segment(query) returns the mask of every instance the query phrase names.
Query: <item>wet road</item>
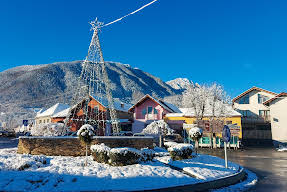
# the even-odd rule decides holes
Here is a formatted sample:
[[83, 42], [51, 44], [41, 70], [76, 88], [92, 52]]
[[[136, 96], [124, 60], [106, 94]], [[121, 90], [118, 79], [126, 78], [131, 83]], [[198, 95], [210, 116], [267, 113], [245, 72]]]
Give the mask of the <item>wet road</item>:
[[[287, 191], [287, 152], [278, 152], [272, 147], [267, 146], [263, 148], [247, 148], [243, 150], [228, 150], [228, 160], [239, 164], [256, 173], [259, 179], [259, 180], [256, 186], [249, 191], [269, 192], [273, 191], [277, 192], [282, 192]], [[222, 149], [211, 150], [207, 149], [199, 149], [199, 153], [208, 154], [224, 158], [224, 150]]]

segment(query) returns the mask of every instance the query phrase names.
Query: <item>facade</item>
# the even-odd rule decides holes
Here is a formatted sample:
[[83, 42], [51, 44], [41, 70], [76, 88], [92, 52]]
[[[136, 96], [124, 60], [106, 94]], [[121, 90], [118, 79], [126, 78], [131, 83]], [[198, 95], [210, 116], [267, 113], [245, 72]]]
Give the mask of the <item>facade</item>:
[[242, 114], [242, 127], [243, 141], [247, 144], [255, 144], [259, 143], [270, 142], [272, 137], [271, 135], [270, 112], [269, 108], [263, 104], [263, 103], [272, 98], [277, 94], [273, 92], [256, 87], [252, 87], [238, 96], [233, 99], [233, 108], [237, 111]]
[[273, 142], [276, 146], [280, 143], [287, 143], [287, 93], [281, 93], [279, 94], [273, 98], [263, 103], [269, 108], [270, 112], [271, 122], [272, 138]]
[[38, 125], [44, 123], [51, 123], [52, 121], [53, 115], [54, 115], [64, 110], [69, 108], [70, 106], [65, 104], [59, 103], [58, 103], [54, 105], [53, 106], [46, 110], [42, 110], [38, 112], [35, 118], [35, 122], [37, 126]]
[[[97, 135], [108, 135], [112, 134], [110, 126], [105, 122], [111, 118], [107, 115], [108, 107], [108, 100], [101, 98], [101, 102], [97, 100], [95, 96], [90, 96], [89, 99], [88, 107], [86, 110], [86, 98], [80, 102], [71, 109], [72, 116], [69, 118], [71, 119], [68, 125], [70, 126], [70, 130], [74, 132], [78, 130], [85, 123], [87, 119], [85, 113], [88, 117], [89, 124], [94, 125], [97, 129]], [[131, 131], [132, 127], [132, 114], [127, 111], [132, 106], [125, 103], [115, 101], [114, 104], [114, 109], [115, 107], [117, 117], [120, 121], [120, 131]], [[61, 117], [54, 117], [59, 119]], [[87, 110], [87, 112], [84, 111]]]
[[133, 113], [133, 117], [134, 121], [132, 127], [132, 132], [135, 133], [139, 133], [149, 124], [154, 121], [160, 120], [164, 119], [165, 115], [169, 113], [176, 113], [181, 111], [178, 108], [171, 104], [155, 98], [147, 94], [143, 97], [134, 105], [129, 109], [129, 112]]
[[[193, 109], [189, 108], [180, 108], [181, 113], [171, 113], [166, 115], [164, 119], [169, 125], [170, 127], [177, 126], [177, 127], [181, 126], [181, 130], [184, 132], [182, 134], [187, 142], [191, 140], [188, 135], [188, 131], [189, 131], [192, 124], [197, 124], [197, 126], [203, 129], [203, 136], [199, 142], [199, 146], [206, 147], [212, 147], [210, 146], [218, 147], [222, 147], [223, 143], [221, 140], [222, 134], [222, 130], [224, 125], [230, 125], [231, 129], [232, 137], [230, 144], [233, 147], [239, 147], [239, 143], [242, 137], [241, 114], [234, 110], [230, 110], [230, 115], [227, 117], [222, 117], [216, 118], [207, 113], [204, 114], [204, 118], [198, 122], [194, 114]], [[232, 130], [233, 126], [235, 128]]]

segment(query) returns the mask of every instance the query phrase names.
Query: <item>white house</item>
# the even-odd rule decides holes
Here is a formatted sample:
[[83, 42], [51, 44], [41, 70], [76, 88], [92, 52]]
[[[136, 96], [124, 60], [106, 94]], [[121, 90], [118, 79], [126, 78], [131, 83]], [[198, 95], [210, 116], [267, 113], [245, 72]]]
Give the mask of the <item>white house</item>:
[[242, 135], [243, 143], [246, 145], [252, 144], [256, 144], [271, 143], [272, 139], [270, 119], [270, 112], [269, 108], [265, 105], [263, 103], [270, 99], [275, 97], [277, 94], [273, 92], [257, 87], [253, 87], [242, 93], [233, 99], [233, 108], [237, 111], [242, 114]]
[[277, 145], [280, 143], [287, 143], [287, 93], [283, 93], [285, 92], [279, 94], [265, 102], [264, 103], [269, 109], [270, 111], [271, 121], [272, 139], [275, 145]]
[[51, 123], [52, 117], [56, 114], [64, 110], [69, 108], [70, 106], [65, 104], [59, 103], [58, 103], [54, 105], [48, 109], [43, 111], [38, 112], [35, 118], [36, 125], [38, 124], [47, 123]]

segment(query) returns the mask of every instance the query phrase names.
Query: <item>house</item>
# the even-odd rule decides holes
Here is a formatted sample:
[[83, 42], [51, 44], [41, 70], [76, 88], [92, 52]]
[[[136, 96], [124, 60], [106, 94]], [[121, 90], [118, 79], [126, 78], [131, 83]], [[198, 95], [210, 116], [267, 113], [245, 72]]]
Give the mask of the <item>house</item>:
[[148, 94], [143, 97], [135, 104], [129, 109], [129, 113], [133, 113], [133, 117], [134, 121], [132, 125], [132, 132], [135, 133], [139, 133], [149, 124], [154, 121], [161, 120], [163, 119], [166, 114], [171, 113], [180, 113], [181, 111], [175, 106], [171, 104], [155, 98]]
[[264, 143], [268, 143], [272, 140], [271, 132], [270, 115], [270, 111], [268, 107], [263, 104], [263, 103], [277, 95], [276, 93], [257, 87], [253, 87], [242, 93], [233, 99], [233, 108], [242, 114], [242, 132], [243, 136], [242, 137], [245, 144]]
[[35, 118], [36, 125], [38, 125], [44, 123], [51, 123], [52, 121], [53, 115], [54, 115], [64, 110], [69, 108], [70, 106], [65, 104], [59, 103], [56, 104], [46, 110], [42, 110], [38, 112]]
[[[97, 135], [111, 135], [112, 131], [109, 124], [105, 123], [111, 119], [108, 113], [109, 107], [109, 103], [107, 99], [98, 97], [91, 94], [88, 99], [84, 99], [77, 104], [78, 105], [73, 106], [70, 112], [71, 116], [68, 118], [70, 119], [68, 125], [71, 131], [76, 131], [84, 124], [88, 121], [89, 124], [94, 125], [97, 129]], [[119, 120], [120, 124], [120, 131], [131, 131], [132, 127], [132, 114], [127, 111], [132, 105], [117, 101], [113, 101], [116, 116]], [[63, 116], [63, 114], [68, 115], [67, 111], [60, 114], [56, 114], [55, 118], [62, 118], [59, 116]]]
[[[170, 127], [176, 126], [181, 126], [182, 134], [186, 141], [190, 141], [191, 139], [187, 134], [191, 127], [195, 124], [199, 127], [203, 129], [203, 137], [199, 141], [199, 146], [208, 146], [206, 147], [216, 146], [220, 147], [223, 146], [223, 142], [221, 141], [222, 133], [223, 126], [227, 124], [230, 126], [232, 136], [230, 144], [233, 147], [239, 147], [239, 143], [242, 138], [241, 115], [238, 111], [233, 110], [231, 106], [227, 106], [228, 112], [228, 117], [213, 117], [211, 110], [206, 110], [203, 116], [203, 120], [197, 120], [194, 109], [190, 108], [180, 108], [181, 113], [170, 113], [165, 116], [164, 120], [168, 123]], [[213, 144], [211, 138], [213, 137], [214, 139]]]
[[275, 146], [276, 146], [281, 143], [287, 143], [287, 93], [283, 92], [268, 100], [264, 102], [264, 105], [268, 107], [270, 111], [271, 123], [272, 139]]

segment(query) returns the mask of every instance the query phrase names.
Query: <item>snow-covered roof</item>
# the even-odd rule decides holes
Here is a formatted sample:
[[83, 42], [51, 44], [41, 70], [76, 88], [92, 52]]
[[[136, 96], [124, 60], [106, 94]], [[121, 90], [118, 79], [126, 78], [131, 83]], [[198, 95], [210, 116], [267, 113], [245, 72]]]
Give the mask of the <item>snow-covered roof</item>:
[[134, 107], [143, 101], [148, 97], [157, 103], [165, 109], [171, 112], [173, 112], [180, 113], [181, 111], [175, 106], [169, 103], [165, 102], [161, 100], [159, 100], [153, 97], [148, 94], [145, 95], [145, 96], [141, 98], [138, 102], [131, 107], [130, 108], [129, 110], [133, 109]]
[[[194, 109], [192, 108], [180, 108], [180, 111], [183, 113], [172, 113], [166, 114], [166, 117], [180, 117], [187, 116], [192, 117], [196, 116], [195, 113]], [[232, 106], [226, 106], [226, 112], [228, 115], [229, 116], [241, 116], [241, 114], [233, 109], [232, 110]], [[203, 116], [205, 117], [209, 117], [212, 116], [212, 113], [210, 109], [207, 109]]]
[[61, 111], [53, 115], [52, 117], [55, 118], [63, 117], [67, 117], [69, 112], [70, 108], [68, 108], [66, 109]]
[[[132, 105], [117, 101], [113, 101], [114, 107], [115, 110], [119, 111], [128, 112], [129, 109]], [[108, 100], [106, 98], [94, 96], [95, 95], [91, 95], [91, 97], [92, 97], [106, 108], [109, 108], [108, 104]]]
[[60, 112], [70, 107], [69, 105], [60, 103], [58, 103], [54, 105], [48, 109], [42, 112], [37, 114], [36, 117], [36, 118], [43, 117], [51, 116], [55, 115], [55, 114]]

